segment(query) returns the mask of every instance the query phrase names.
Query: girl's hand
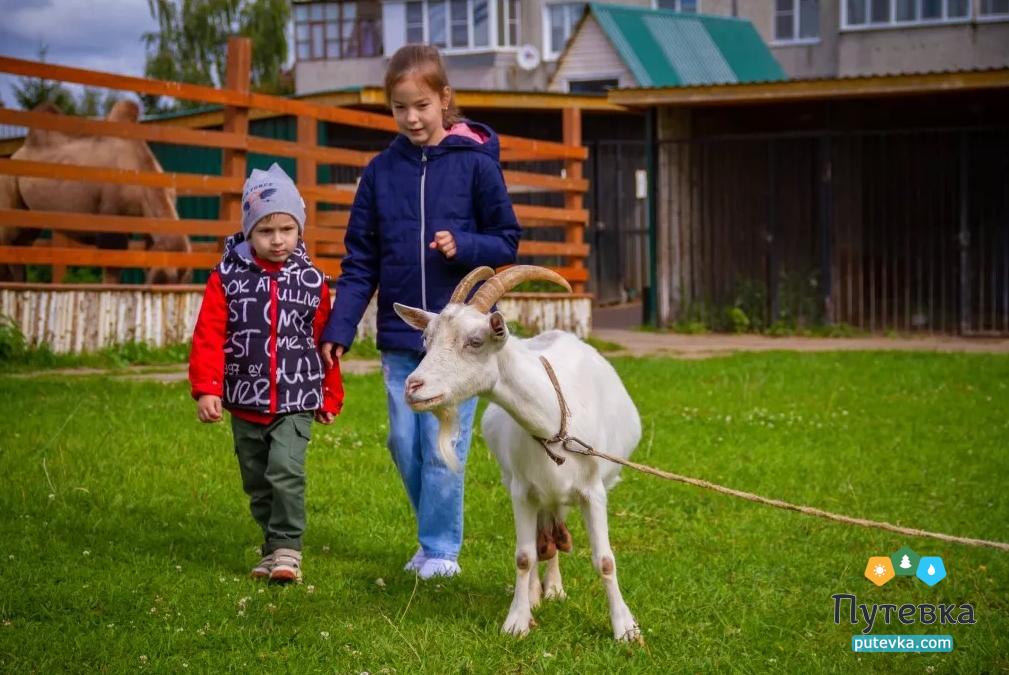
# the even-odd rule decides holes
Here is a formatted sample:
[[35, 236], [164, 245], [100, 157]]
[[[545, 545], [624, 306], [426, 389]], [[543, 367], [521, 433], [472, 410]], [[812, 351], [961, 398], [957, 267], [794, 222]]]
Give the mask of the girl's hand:
[[334, 363], [334, 358], [338, 360], [342, 357], [344, 350], [343, 346], [328, 342], [323, 342], [320, 347], [320, 352], [327, 369], [328, 370], [332, 368]]
[[447, 259], [452, 259], [457, 253], [456, 243], [452, 234], [450, 231], [437, 231], [434, 236], [434, 240], [429, 244], [429, 248], [440, 250]]
[[204, 423], [212, 423], [219, 422], [222, 418], [222, 402], [220, 397], [212, 395], [202, 395], [198, 400], [198, 419]]
[[324, 425], [328, 425], [333, 423], [335, 417], [334, 413], [328, 412], [324, 412], [320, 409], [315, 410], [315, 420], [320, 423]]

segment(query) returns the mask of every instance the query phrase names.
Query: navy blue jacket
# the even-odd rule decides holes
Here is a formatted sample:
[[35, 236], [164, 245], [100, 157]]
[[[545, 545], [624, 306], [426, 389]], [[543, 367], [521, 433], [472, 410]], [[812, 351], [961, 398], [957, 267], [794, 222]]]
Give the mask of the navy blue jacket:
[[[486, 139], [482, 144], [463, 136], [449, 135], [437, 146], [417, 147], [401, 134], [368, 164], [362, 176], [351, 211], [345, 242], [346, 251], [332, 312], [321, 340], [350, 348], [359, 323], [376, 288], [378, 292], [377, 341], [378, 349], [422, 351], [421, 333], [407, 325], [392, 310], [395, 302], [440, 313], [458, 282], [473, 268], [484, 265], [493, 267], [515, 263], [520, 231], [499, 164], [500, 148], [496, 134], [484, 125], [468, 122], [470, 128]], [[439, 250], [429, 248], [435, 233], [444, 229], [453, 233], [458, 250], [450, 261]]]

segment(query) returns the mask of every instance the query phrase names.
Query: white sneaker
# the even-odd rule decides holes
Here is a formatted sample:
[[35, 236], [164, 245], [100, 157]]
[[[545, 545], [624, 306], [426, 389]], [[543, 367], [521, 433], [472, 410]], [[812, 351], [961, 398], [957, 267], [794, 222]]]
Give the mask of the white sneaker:
[[408, 572], [419, 572], [423, 565], [427, 562], [428, 558], [420, 546], [413, 556], [406, 564], [403, 569]]
[[423, 564], [418, 573], [421, 579], [426, 580], [436, 577], [452, 577], [461, 573], [461, 569], [457, 562], [453, 560], [433, 558], [429, 558]]

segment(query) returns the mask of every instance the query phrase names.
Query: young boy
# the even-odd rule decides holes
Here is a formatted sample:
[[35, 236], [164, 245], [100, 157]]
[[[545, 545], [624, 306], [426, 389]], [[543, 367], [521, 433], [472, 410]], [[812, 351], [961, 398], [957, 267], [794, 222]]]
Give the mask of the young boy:
[[252, 515], [263, 531], [262, 560], [252, 569], [251, 577], [282, 583], [301, 580], [301, 539], [305, 526], [305, 454], [313, 420], [329, 425], [342, 406], [343, 391], [338, 362], [326, 371], [318, 351], [319, 337], [330, 313], [329, 291], [323, 273], [308, 259], [302, 239], [305, 223], [304, 203], [294, 183], [276, 163], [267, 171], [253, 170], [242, 191], [242, 232], [228, 238], [222, 260], [210, 275], [194, 332], [189, 371], [192, 395], [198, 402], [198, 418], [207, 424], [222, 420], [222, 407], [230, 411], [233, 437], [245, 492], [249, 495]]

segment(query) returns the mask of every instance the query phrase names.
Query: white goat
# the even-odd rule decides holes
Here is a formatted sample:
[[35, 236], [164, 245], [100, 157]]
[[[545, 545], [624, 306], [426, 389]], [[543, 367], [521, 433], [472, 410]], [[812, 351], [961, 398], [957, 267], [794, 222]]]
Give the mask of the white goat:
[[[516, 265], [496, 275], [490, 268], [475, 269], [460, 284], [440, 315], [397, 304], [394, 309], [410, 325], [423, 331], [427, 355], [406, 381], [405, 396], [413, 410], [438, 413], [443, 428], [438, 449], [447, 464], [455, 465], [450, 436], [454, 435], [454, 406], [477, 394], [491, 400], [482, 421], [483, 436], [501, 466], [503, 483], [511, 494], [516, 530], [516, 577], [514, 597], [502, 631], [518, 636], [526, 634], [534, 623], [531, 611], [542, 597], [564, 599], [557, 549], [567, 550], [571, 543], [563, 521], [571, 505], [581, 506], [595, 566], [605, 586], [615, 639], [641, 641], [641, 632], [618, 587], [615, 558], [608, 539], [607, 492], [619, 479], [620, 466], [598, 458], [566, 452], [558, 443], [548, 442], [553, 453], [567, 461], [558, 466], [550, 457], [540, 439], [551, 439], [561, 431], [563, 415], [556, 391], [540, 357], [545, 357], [553, 367], [570, 414], [567, 424], [568, 434], [603, 452], [627, 459], [642, 435], [638, 412], [615, 370], [597, 351], [568, 332], [550, 331], [526, 340], [511, 337], [502, 314], [488, 311], [503, 294], [526, 279], [550, 280], [571, 289], [563, 278], [548, 269]], [[538, 557], [548, 562], [542, 584], [534, 567]], [[474, 284], [489, 278], [467, 304], [466, 299]]]

